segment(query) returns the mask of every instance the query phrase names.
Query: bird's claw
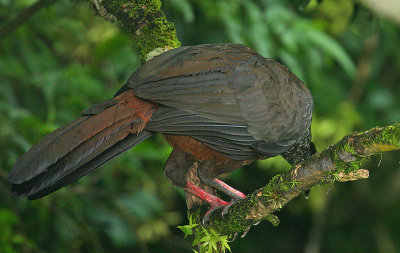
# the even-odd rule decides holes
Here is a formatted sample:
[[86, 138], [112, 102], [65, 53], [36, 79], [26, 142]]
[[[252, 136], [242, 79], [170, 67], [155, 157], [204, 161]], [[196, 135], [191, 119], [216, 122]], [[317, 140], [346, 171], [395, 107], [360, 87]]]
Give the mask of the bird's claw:
[[241, 238], [244, 238], [247, 234], [249, 231], [251, 227], [252, 226], [248, 226], [245, 230], [241, 236]]
[[227, 202], [213, 205], [211, 207], [206, 213], [203, 218], [202, 223], [204, 227], [207, 227], [207, 224], [212, 213], [216, 210], [222, 208], [222, 218], [223, 218], [227, 215], [229, 210], [231, 206], [243, 199], [241, 198], [232, 198], [230, 202], [226, 203]]
[[257, 225], [262, 221], [260, 220], [247, 227], [241, 236], [241, 238], [244, 238], [247, 234], [252, 226], [256, 226]]
[[228, 242], [232, 242], [236, 240], [238, 235], [238, 232], [236, 232], [233, 234], [233, 238]]
[[225, 206], [224, 207], [222, 211], [222, 216], [223, 218], [227, 215], [229, 210], [231, 206], [235, 204], [241, 200], [245, 198], [232, 198], [230, 202]]
[[208, 226], [209, 219], [212, 214], [214, 211], [223, 207], [225, 208], [228, 205], [213, 205], [205, 214], [202, 221], [202, 224], [206, 229]]
[[230, 201], [229, 204], [224, 207], [223, 206], [222, 214], [222, 218], [224, 218], [226, 214], [227, 216], [229, 209], [232, 204]]

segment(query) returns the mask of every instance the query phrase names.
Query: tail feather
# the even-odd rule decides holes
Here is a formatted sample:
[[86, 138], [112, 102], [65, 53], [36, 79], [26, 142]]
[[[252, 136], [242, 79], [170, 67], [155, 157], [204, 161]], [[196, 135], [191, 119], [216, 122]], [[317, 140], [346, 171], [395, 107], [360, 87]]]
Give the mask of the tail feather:
[[93, 115], [86, 115], [58, 129], [45, 137], [18, 160], [7, 178], [13, 184], [12, 191], [18, 196], [27, 196], [31, 199], [44, 196], [68, 184], [85, 175], [102, 164], [151, 135], [150, 133], [142, 130], [157, 107], [152, 104], [135, 97], [132, 91], [130, 90], [109, 101], [93, 106], [85, 111]]
[[[55, 182], [54, 179], [49, 184], [49, 175], [44, 172], [33, 179], [22, 184], [14, 184], [11, 189], [15, 194], [22, 197], [26, 196], [30, 199], [37, 199], [45, 196], [75, 181], [84, 176], [116, 156], [131, 148], [152, 135], [152, 132], [144, 131], [136, 135], [129, 135], [124, 139], [118, 142], [114, 145], [97, 156], [96, 159], [89, 160], [88, 162], [83, 164], [69, 174], [59, 178]], [[39, 187], [42, 185], [48, 185], [45, 187]]]

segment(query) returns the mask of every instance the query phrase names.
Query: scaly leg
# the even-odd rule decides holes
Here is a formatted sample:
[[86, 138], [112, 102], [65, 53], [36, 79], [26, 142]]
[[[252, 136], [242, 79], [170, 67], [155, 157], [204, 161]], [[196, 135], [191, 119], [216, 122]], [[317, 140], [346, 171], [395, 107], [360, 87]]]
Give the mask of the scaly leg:
[[204, 176], [200, 165], [198, 169], [198, 174], [203, 183], [228, 195], [231, 199], [228, 204], [224, 206], [222, 213], [223, 216], [227, 214], [231, 206], [246, 197], [246, 195], [225, 183], [217, 178], [207, 178]]
[[208, 221], [210, 216], [215, 210], [228, 205], [228, 202], [227, 202], [223, 200], [218, 197], [211, 194], [202, 189], [191, 182], [187, 182], [186, 187], [183, 189], [187, 192], [188, 192], [205, 201], [211, 205], [211, 207], [206, 213], [203, 218], [203, 225], [205, 225]]
[[[234, 204], [238, 202], [246, 197], [246, 195], [232, 187], [217, 178], [210, 179], [204, 178], [200, 175], [201, 180], [207, 185], [227, 194], [231, 199], [230, 200], [223, 208], [222, 213], [223, 216], [227, 214], [229, 210], [230, 207]], [[201, 174], [200, 172], [199, 175]]]

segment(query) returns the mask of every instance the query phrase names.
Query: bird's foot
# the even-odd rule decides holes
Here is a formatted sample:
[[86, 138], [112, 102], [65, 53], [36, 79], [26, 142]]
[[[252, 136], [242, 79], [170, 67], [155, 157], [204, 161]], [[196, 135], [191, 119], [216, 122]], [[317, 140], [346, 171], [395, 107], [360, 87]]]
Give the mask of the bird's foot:
[[261, 221], [262, 220], [258, 221], [247, 227], [241, 236], [241, 238], [244, 238], [247, 234], [252, 226], [254, 226], [258, 225]]
[[214, 178], [207, 182], [208, 183], [213, 187], [225, 193], [233, 199], [237, 200], [236, 202], [239, 200], [243, 199], [247, 196], [245, 194], [238, 190], [230, 186], [224, 182], [218, 179], [219, 178]]
[[219, 203], [221, 202], [210, 204], [212, 205], [210, 209], [208, 210], [204, 216], [203, 221], [203, 225], [207, 224], [210, 216], [211, 216], [212, 213], [218, 209], [222, 208], [222, 216], [223, 218], [227, 215], [229, 210], [231, 206], [235, 204], [244, 198], [246, 197], [240, 198], [234, 197], [236, 198], [231, 198], [230, 202], [226, 202], [223, 204]]
[[203, 182], [210, 186], [223, 192], [228, 195], [231, 198], [230, 202], [225, 205], [222, 211], [222, 216], [224, 217], [228, 212], [231, 206], [238, 202], [246, 197], [246, 195], [222, 181], [217, 178], [210, 179], [200, 178], [204, 181]]
[[228, 238], [230, 243], [231, 242], [232, 242], [236, 240], [239, 233], [237, 232], [235, 232], [232, 236], [231, 234], [232, 238]]
[[202, 221], [202, 225], [206, 228], [209, 221], [210, 216], [214, 213], [217, 209], [224, 208], [228, 205], [228, 202], [223, 203], [225, 204], [215, 203], [214, 202], [211, 206], [211, 207], [205, 214]]
[[222, 214], [223, 217], [227, 215], [229, 210], [231, 206], [235, 204], [246, 197], [245, 196], [243, 193], [244, 196], [239, 198], [239, 197], [232, 198], [234, 197], [232, 197], [230, 201], [227, 205], [223, 207]]
[[204, 201], [205, 201], [211, 205], [211, 208], [207, 211], [202, 220], [203, 226], [206, 226], [212, 213], [216, 210], [227, 206], [229, 203], [212, 194], [207, 192], [194, 184], [191, 182], [187, 182], [186, 186], [184, 190], [194, 195]]

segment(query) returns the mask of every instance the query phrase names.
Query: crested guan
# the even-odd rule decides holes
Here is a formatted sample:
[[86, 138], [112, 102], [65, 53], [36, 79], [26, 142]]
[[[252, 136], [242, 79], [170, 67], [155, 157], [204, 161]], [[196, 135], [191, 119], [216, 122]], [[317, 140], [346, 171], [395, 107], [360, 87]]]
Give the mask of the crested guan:
[[[118, 155], [154, 134], [161, 133], [173, 148], [172, 152], [165, 165], [165, 174], [175, 185], [209, 203], [211, 207], [205, 218], [217, 208], [224, 207], [223, 214], [230, 205], [246, 196], [215, 177], [221, 174], [227, 173], [253, 161], [281, 155], [293, 166], [315, 153], [315, 148], [311, 141], [310, 129], [313, 106], [312, 96], [306, 86], [284, 66], [273, 60], [265, 58], [246, 46], [235, 44], [207, 44], [202, 45], [182, 47], [168, 51], [147, 62], [130, 76], [126, 84], [110, 99], [94, 105], [83, 111], [81, 117], [59, 128], [42, 139], [17, 160], [8, 176], [12, 192], [17, 195], [35, 199], [45, 196], [73, 182]], [[197, 186], [186, 178], [188, 166], [194, 162], [198, 163], [197, 174], [204, 184], [227, 194], [232, 200], [228, 203]]]

